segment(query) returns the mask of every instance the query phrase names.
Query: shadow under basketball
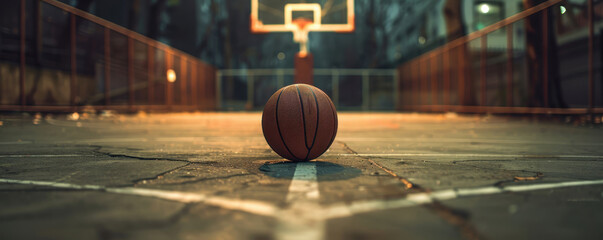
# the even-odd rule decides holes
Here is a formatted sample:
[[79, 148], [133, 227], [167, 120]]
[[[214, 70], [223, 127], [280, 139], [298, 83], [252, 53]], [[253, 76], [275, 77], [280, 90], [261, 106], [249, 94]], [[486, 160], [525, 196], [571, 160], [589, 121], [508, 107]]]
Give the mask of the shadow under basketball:
[[[317, 181], [332, 181], [349, 179], [354, 178], [358, 176], [362, 173], [359, 169], [353, 167], [345, 166], [328, 162], [318, 161], [312, 161], [316, 163], [317, 177]], [[294, 175], [296, 167], [298, 163], [294, 162], [280, 162], [276, 163], [266, 163], [260, 166], [259, 170], [266, 175], [272, 177], [277, 178], [292, 179]]]

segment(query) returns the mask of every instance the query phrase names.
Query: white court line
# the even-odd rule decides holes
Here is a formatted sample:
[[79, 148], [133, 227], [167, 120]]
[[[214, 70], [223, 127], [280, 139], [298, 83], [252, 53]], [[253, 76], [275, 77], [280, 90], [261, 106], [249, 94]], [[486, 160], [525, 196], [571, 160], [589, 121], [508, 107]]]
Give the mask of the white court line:
[[557, 141], [545, 141], [539, 140], [535, 141], [517, 140], [493, 139], [476, 139], [466, 138], [468, 139], [460, 138], [394, 138], [396, 137], [388, 138], [378, 138], [338, 137], [337, 139], [341, 141], [348, 142], [388, 142], [393, 143], [400, 142], [423, 143], [479, 143], [502, 144], [519, 144], [526, 145], [524, 144], [537, 145], [567, 145], [571, 146], [575, 145], [594, 146], [603, 146], [603, 143], [599, 142], [579, 142], [567, 141], [563, 142]]
[[464, 188], [458, 189], [441, 190], [428, 193], [419, 193], [409, 194], [405, 197], [401, 199], [389, 200], [380, 200], [356, 202], [349, 204], [340, 204], [331, 206], [324, 211], [325, 218], [341, 218], [363, 213], [407, 207], [411, 207], [431, 203], [435, 201], [441, 201], [465, 197], [488, 195], [497, 194], [508, 192], [520, 192], [560, 188], [585, 186], [594, 185], [599, 185], [603, 184], [603, 180], [590, 180], [586, 181], [578, 181], [540, 184], [524, 185], [520, 185], [501, 187]]
[[277, 216], [278, 222], [275, 233], [276, 239], [285, 240], [297, 240], [314, 239], [319, 240], [324, 238], [325, 220], [320, 213], [322, 209], [318, 202], [320, 196], [317, 179], [317, 175], [316, 162], [298, 162], [296, 166], [293, 178], [290, 185], [286, 203], [290, 203], [290, 207], [284, 210]]
[[526, 154], [454, 154], [432, 153], [402, 153], [380, 154], [365, 154], [360, 153], [356, 154], [336, 154], [342, 156], [351, 156], [374, 157], [439, 157], [462, 158], [575, 158], [598, 159], [603, 159], [603, 155], [548, 155]]
[[155, 189], [135, 188], [131, 187], [123, 188], [113, 188], [96, 185], [83, 185], [42, 181], [17, 180], [11, 179], [0, 179], [0, 183], [5, 183], [31, 185], [44, 186], [69, 189], [88, 190], [101, 191], [120, 194], [148, 197], [152, 197], [167, 200], [185, 203], [192, 203], [197, 202], [232, 210], [238, 210], [258, 215], [267, 216], [274, 216], [279, 209], [273, 205], [264, 202], [251, 200], [229, 199], [222, 197], [209, 196], [199, 193], [190, 193]]
[[0, 183], [22, 184], [71, 189], [103, 191], [113, 193], [156, 198], [186, 203], [197, 202], [232, 210], [237, 210], [259, 215], [276, 217], [279, 221], [276, 230], [277, 239], [323, 239], [325, 221], [329, 219], [348, 217], [357, 214], [417, 206], [430, 203], [458, 198], [490, 195], [508, 192], [519, 192], [597, 185], [603, 185], [603, 179], [595, 180], [578, 181], [497, 187], [464, 188], [443, 190], [431, 192], [409, 194], [399, 199], [364, 201], [353, 202], [349, 204], [336, 204], [326, 207], [322, 207], [317, 203], [318, 197], [313, 192], [318, 191], [318, 185], [304, 183], [303, 181], [316, 181], [316, 166], [314, 162], [298, 163], [296, 169], [297, 179], [293, 180], [290, 188], [295, 191], [288, 193], [296, 197], [287, 197], [287, 199], [296, 199], [290, 208], [280, 209], [273, 205], [263, 202], [208, 196], [204, 194], [139, 188], [111, 188], [95, 185], [82, 185], [42, 181], [17, 180], [0, 178]]
[[530, 191], [550, 189], [556, 188], [581, 186], [590, 185], [603, 184], [603, 180], [587, 180], [585, 181], [577, 181], [569, 182], [551, 183], [544, 184], [528, 185], [521, 185], [507, 186], [503, 188], [504, 191], [515, 192], [519, 192]]
[[33, 142], [29, 141], [16, 141], [14, 142], [0, 142], [0, 145], [15, 145], [30, 144]]
[[217, 136], [207, 136], [203, 137], [170, 137], [152, 138], [149, 140], [156, 141], [177, 142], [182, 142], [203, 141], [213, 141], [217, 140], [224, 141], [229, 141], [245, 139], [246, 140], [252, 139], [257, 140], [264, 140], [264, 138], [262, 137], [255, 137], [251, 136], [241, 137], [237, 137]]
[[317, 173], [316, 166], [315, 162], [301, 162], [296, 164], [294, 175], [290, 185], [287, 197], [287, 202], [293, 203], [299, 201], [315, 200], [319, 198], [319, 194], [317, 178]]
[[184, 142], [207, 141], [210, 143], [232, 143], [233, 140], [239, 140], [243, 139], [248, 140], [263, 140], [263, 137], [240, 137], [236, 138], [232, 137], [212, 136], [208, 136], [204, 137], [172, 137], [150, 138], [112, 138], [90, 139], [70, 140], [56, 141], [52, 141], [52, 143], [85, 143], [89, 144], [104, 143], [119, 143], [142, 142]]
[[96, 155], [89, 155], [69, 154], [44, 154], [38, 155], [32, 154], [30, 155], [0, 155], [0, 158], [32, 158], [41, 157], [45, 158], [60, 157], [92, 157]]
[[88, 139], [76, 140], [58, 141], [56, 142], [63, 143], [115, 143], [136, 142], [146, 142], [150, 140], [146, 138], [101, 138], [99, 139]]

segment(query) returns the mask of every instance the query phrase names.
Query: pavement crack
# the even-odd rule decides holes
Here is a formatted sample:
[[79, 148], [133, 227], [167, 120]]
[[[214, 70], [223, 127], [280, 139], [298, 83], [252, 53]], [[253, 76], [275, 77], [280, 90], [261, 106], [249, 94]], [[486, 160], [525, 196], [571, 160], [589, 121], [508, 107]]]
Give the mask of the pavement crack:
[[[544, 174], [540, 172], [536, 172], [534, 176], [523, 177], [517, 176], [513, 177], [513, 179], [511, 180], [506, 180], [500, 181], [495, 183], [494, 186], [501, 187], [508, 183], [526, 181], [534, 181], [542, 179], [544, 176]], [[527, 172], [529, 171], [524, 171]]]
[[[139, 160], [152, 160], [173, 161], [189, 163], [193, 163], [191, 161], [187, 160], [172, 158], [149, 157], [143, 157], [125, 154], [118, 154], [107, 152], [100, 151], [104, 148], [102, 146], [94, 145], [91, 146], [94, 147], [93, 153], [97, 154], [114, 158], [127, 158]], [[131, 151], [130, 149], [126, 148], [126, 149]]]
[[515, 176], [514, 179], [515, 182], [522, 181], [532, 181], [541, 179], [544, 175], [543, 173], [539, 172], [537, 172], [535, 176], [523, 177]]
[[161, 179], [165, 177], [165, 175], [175, 172], [183, 168], [190, 166], [193, 163], [189, 162], [187, 164], [177, 167], [171, 169], [158, 174], [152, 177], [136, 179], [137, 180], [133, 180], [135, 186], [142, 184], [145, 184], [150, 181], [157, 180]]
[[435, 201], [431, 204], [425, 205], [426, 208], [434, 212], [444, 220], [450, 224], [458, 228], [461, 234], [465, 239], [474, 240], [483, 239], [487, 239], [481, 234], [480, 234], [470, 221], [470, 213], [464, 210], [456, 209], [446, 206], [439, 202]]
[[402, 182], [407, 190], [410, 189], [423, 190], [421, 189], [423, 188], [416, 184], [411, 182], [407, 179], [403, 177], [398, 175], [390, 169], [387, 168], [379, 164], [373, 160], [369, 157], [361, 156], [356, 151], [349, 147], [346, 143], [341, 141], [336, 141], [342, 145], [345, 151], [356, 156], [357, 157], [367, 160], [368, 162], [384, 171], [390, 175], [396, 178], [401, 182]]
[[154, 160], [171, 161], [175, 161], [182, 162], [191, 163], [190, 161], [181, 159], [167, 158], [146, 157], [135, 156], [123, 154], [117, 154], [107, 153], [103, 153], [106, 155], [110, 157], [114, 157], [127, 158], [141, 160]]
[[359, 153], [355, 151], [349, 147], [346, 143], [341, 141], [336, 141], [339, 143], [343, 146], [344, 150], [349, 154], [359, 155], [357, 154]]
[[236, 174], [224, 176], [207, 178], [196, 179], [194, 180], [185, 181], [170, 183], [165, 183], [161, 185], [175, 185], [186, 184], [202, 182], [206, 181], [219, 180], [223, 180], [231, 178], [238, 177], [254, 175], [256, 174], [247, 173], [243, 173], [245, 174]]

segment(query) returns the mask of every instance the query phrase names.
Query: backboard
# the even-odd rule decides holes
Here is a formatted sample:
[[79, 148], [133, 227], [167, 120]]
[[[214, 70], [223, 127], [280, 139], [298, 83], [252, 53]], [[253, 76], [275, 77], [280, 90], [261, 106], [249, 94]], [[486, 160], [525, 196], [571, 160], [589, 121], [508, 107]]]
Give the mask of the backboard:
[[252, 32], [257, 33], [280, 32], [292, 32], [294, 41], [300, 44], [300, 50], [299, 55], [303, 57], [307, 55], [308, 50], [308, 34], [310, 31], [331, 32], [352, 32], [355, 30], [354, 9], [354, 0], [251, 0], [251, 5], [250, 28]]
[[[309, 31], [338, 32], [354, 32], [354, 0], [251, 0], [251, 31], [256, 33], [277, 32], [294, 32], [300, 28], [306, 28], [300, 30]], [[302, 24], [299, 23], [302, 19]]]

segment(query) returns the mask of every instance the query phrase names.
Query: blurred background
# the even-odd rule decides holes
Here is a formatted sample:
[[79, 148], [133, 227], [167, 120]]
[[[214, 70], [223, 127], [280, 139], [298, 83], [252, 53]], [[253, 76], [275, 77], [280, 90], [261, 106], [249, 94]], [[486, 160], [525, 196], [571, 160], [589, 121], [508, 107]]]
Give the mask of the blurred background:
[[[508, 113], [603, 113], [603, 89], [602, 58], [603, 0], [355, 0], [355, 33], [310, 33], [309, 49], [314, 56], [314, 83], [331, 97], [339, 110], [368, 111], [477, 112]], [[293, 83], [295, 54], [300, 46], [293, 42], [291, 33], [253, 34], [249, 28], [250, 2], [218, 0], [61, 0], [15, 0], [3, 2], [0, 11], [0, 110], [31, 111], [77, 111], [85, 108], [126, 110], [223, 111], [260, 110], [269, 97], [280, 87]]]

